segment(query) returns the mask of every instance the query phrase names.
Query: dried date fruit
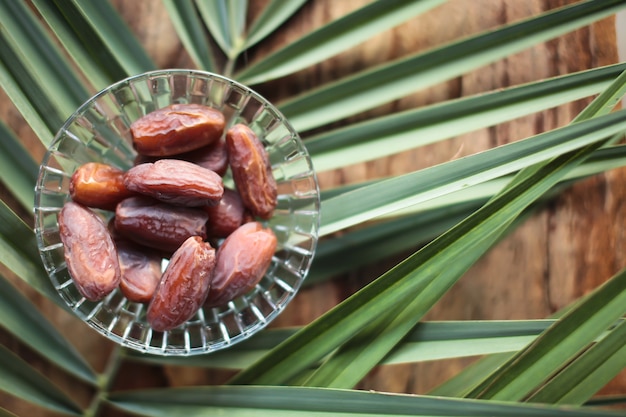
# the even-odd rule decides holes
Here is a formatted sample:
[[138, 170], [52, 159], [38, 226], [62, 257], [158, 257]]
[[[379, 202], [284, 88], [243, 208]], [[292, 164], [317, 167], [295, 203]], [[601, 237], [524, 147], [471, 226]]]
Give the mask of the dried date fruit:
[[210, 144], [219, 139], [223, 132], [225, 124], [224, 115], [219, 111], [210, 107], [198, 104], [174, 104], [151, 112], [133, 122], [130, 127], [134, 146], [138, 153], [149, 156], [168, 156], [187, 152]]
[[173, 255], [168, 266], [163, 274], [155, 293], [148, 307], [146, 318], [153, 330], [160, 331], [170, 330], [182, 324], [194, 315], [204, 302], [209, 291], [213, 272], [216, 260], [215, 251], [209, 243], [204, 242], [198, 237], [189, 237]]
[[103, 298], [117, 287], [120, 281], [121, 275], [116, 247], [103, 220], [88, 208], [73, 201], [65, 203], [58, 216], [60, 238], [64, 246], [64, 255], [68, 270], [79, 292], [88, 300], [97, 301]]
[[89, 207], [107, 210], [114, 210], [117, 204], [124, 199], [131, 196], [133, 193], [127, 189], [124, 183], [124, 171], [107, 164], [94, 162], [90, 162], [82, 165], [74, 172], [70, 180], [69, 187], [69, 192], [73, 201]]
[[241, 199], [238, 192], [234, 190], [226, 188], [222, 198], [217, 205], [205, 207], [210, 219], [207, 224], [207, 234], [209, 237], [222, 238], [226, 237], [236, 230], [240, 226], [243, 224], [246, 217], [246, 210]]
[[190, 236], [199, 236], [206, 240], [206, 225], [209, 216], [203, 209], [170, 205], [144, 196], [135, 196], [124, 200], [118, 204], [115, 214], [115, 228], [120, 235], [139, 244], [161, 250], [171, 254]]
[[128, 300], [140, 303], [148, 303], [151, 299], [160, 280], [162, 275], [161, 265], [162, 259], [161, 255], [155, 251], [138, 245], [127, 240], [116, 240], [116, 244], [121, 273], [120, 290]]
[[224, 175], [228, 167], [228, 156], [225, 139], [220, 139], [215, 142], [207, 146], [186, 153], [173, 156], [172, 158], [179, 159], [190, 162], [215, 172], [220, 176]]
[[277, 246], [277, 239], [271, 229], [263, 227], [260, 222], [250, 222], [241, 226], [227, 237], [216, 253], [217, 258], [210, 290], [208, 297], [205, 303], [206, 307], [213, 307], [221, 305], [253, 289], [262, 278], [269, 266]]
[[270, 218], [277, 203], [277, 185], [272, 173], [267, 152], [254, 132], [244, 124], [236, 124], [227, 131], [226, 140], [230, 164], [235, 184], [246, 207], [253, 215], [265, 219]]
[[228, 154], [225, 140], [221, 138], [211, 144], [182, 154], [160, 157], [152, 157], [139, 154], [135, 157], [134, 165], [138, 165], [143, 163], [154, 162], [161, 159], [176, 159], [190, 162], [215, 172], [222, 177], [228, 169]]
[[143, 163], [128, 170], [124, 176], [124, 183], [127, 189], [168, 203], [193, 207], [215, 204], [221, 199], [224, 191], [222, 179], [218, 174], [210, 170], [186, 161], [171, 159], [162, 159], [152, 163]]

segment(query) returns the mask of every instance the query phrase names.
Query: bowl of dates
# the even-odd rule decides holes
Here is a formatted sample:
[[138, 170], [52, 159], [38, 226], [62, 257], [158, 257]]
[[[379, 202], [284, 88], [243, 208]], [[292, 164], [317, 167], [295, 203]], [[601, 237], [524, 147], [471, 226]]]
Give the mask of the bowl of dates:
[[199, 70], [157, 70], [121, 80], [90, 98], [61, 126], [41, 164], [35, 196], [35, 231], [41, 258], [53, 285], [70, 310], [100, 334], [127, 348], [158, 355], [189, 355], [207, 353], [234, 345], [266, 327], [293, 299], [307, 275], [316, 249], [319, 224], [319, 188], [310, 157], [297, 132], [274, 105], [247, 87], [220, 75]]

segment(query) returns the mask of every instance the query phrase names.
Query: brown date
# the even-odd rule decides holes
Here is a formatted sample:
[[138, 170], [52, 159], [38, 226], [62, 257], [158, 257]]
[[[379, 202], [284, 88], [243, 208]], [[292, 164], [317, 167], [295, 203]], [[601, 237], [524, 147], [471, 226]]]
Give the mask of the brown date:
[[160, 157], [152, 157], [139, 154], [135, 157], [134, 165], [150, 162], [154, 162], [160, 159], [177, 159], [190, 162], [215, 172], [222, 177], [228, 169], [228, 155], [225, 140], [220, 138], [211, 144], [182, 154]]
[[228, 167], [228, 155], [225, 140], [220, 139], [207, 146], [182, 154], [175, 156], [178, 159], [188, 161], [207, 169], [211, 170], [222, 176], [224, 175]]
[[250, 222], [241, 226], [227, 237], [216, 253], [217, 259], [213, 275], [213, 279], [208, 297], [205, 303], [206, 307], [213, 307], [221, 305], [237, 297], [246, 293], [256, 286], [268, 269], [277, 246], [277, 239], [271, 229], [266, 229], [258, 222]]
[[236, 124], [227, 131], [226, 140], [230, 164], [235, 184], [246, 207], [253, 215], [265, 219], [269, 219], [277, 203], [277, 185], [272, 173], [267, 152], [254, 132], [244, 124]]
[[161, 250], [171, 254], [190, 236], [199, 236], [203, 239], [207, 238], [206, 231], [206, 225], [209, 216], [203, 209], [170, 205], [144, 196], [135, 196], [124, 200], [117, 205], [114, 225], [117, 232], [123, 237], [145, 246]]
[[246, 210], [240, 197], [237, 191], [226, 188], [222, 198], [217, 205], [205, 207], [210, 219], [207, 224], [207, 235], [210, 237], [222, 238], [226, 237], [243, 224], [246, 217]]
[[168, 203], [192, 207], [216, 204], [221, 198], [224, 191], [222, 179], [218, 174], [210, 170], [186, 161], [171, 159], [162, 159], [152, 163], [145, 163], [135, 166], [128, 170], [124, 176], [124, 183], [127, 189]]
[[127, 240], [117, 240], [116, 242], [121, 273], [120, 289], [126, 298], [131, 301], [141, 303], [146, 303], [150, 301], [161, 278], [162, 274], [161, 266], [162, 258], [160, 254], [154, 251], [136, 244]]
[[88, 300], [97, 301], [102, 299], [119, 285], [121, 274], [116, 247], [103, 220], [88, 208], [73, 201], [66, 202], [58, 216], [60, 238], [64, 246], [64, 255], [68, 270], [79, 292]]
[[103, 163], [91, 162], [82, 165], [74, 172], [70, 180], [69, 187], [69, 192], [72, 200], [85, 206], [107, 210], [114, 210], [116, 205], [122, 200], [130, 196], [134, 193], [129, 191], [124, 184], [124, 172], [117, 168]]
[[198, 104], [174, 104], [151, 112], [133, 122], [130, 127], [134, 146], [138, 153], [149, 156], [165, 156], [183, 153], [208, 145], [220, 138], [223, 132], [225, 124], [224, 115], [219, 111], [210, 107]]
[[180, 325], [192, 317], [203, 304], [210, 289], [211, 279], [216, 260], [215, 251], [209, 243], [203, 242], [200, 237], [189, 237], [173, 255], [161, 279], [147, 310], [147, 320], [153, 330], [160, 331], [170, 330]]

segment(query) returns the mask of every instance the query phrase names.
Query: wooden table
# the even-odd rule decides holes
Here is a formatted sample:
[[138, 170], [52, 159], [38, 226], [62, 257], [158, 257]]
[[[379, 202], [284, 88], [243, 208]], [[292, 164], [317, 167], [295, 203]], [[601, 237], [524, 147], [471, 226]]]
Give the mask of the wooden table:
[[[626, 213], [626, 169], [617, 169], [577, 184], [532, 217], [478, 262], [427, 316], [432, 320], [544, 318], [596, 287], [626, 265], [626, 236], [623, 229]], [[271, 83], [259, 91], [273, 101], [372, 66], [439, 45], [572, 2], [561, 0], [453, 0], [394, 29], [374, 37], [359, 46], [285, 79]], [[346, 123], [455, 98], [617, 62], [616, 39], [613, 17], [516, 54], [426, 90], [412, 93], [401, 99], [349, 119]], [[477, 152], [567, 124], [589, 101], [582, 100], [492, 127], [483, 129], [437, 144], [370, 162], [354, 164], [335, 171], [319, 173], [322, 188], [407, 172]], [[114, 3], [159, 67], [194, 67], [181, 46], [161, 2], [154, 0], [115, 0]], [[305, 325], [399, 261], [400, 257], [362, 268], [302, 291], [275, 325]], [[424, 393], [460, 370], [474, 358], [459, 360], [381, 367], [374, 370], [359, 384], [359, 388], [410, 393]], [[312, 0], [280, 30], [246, 56], [251, 61], [364, 4], [365, 0]], [[231, 374], [186, 368], [129, 365], [120, 372], [117, 388], [220, 383]], [[112, 345], [99, 336], [84, 337], [89, 331], [49, 302], [18, 283], [26, 292], [98, 369], [103, 368]], [[72, 380], [48, 365], [5, 333], [0, 333], [0, 341], [34, 363], [63, 387], [75, 387]], [[43, 152], [36, 139], [7, 100], [0, 100], [0, 115], [22, 136], [38, 159]], [[29, 406], [0, 394], [0, 405], [30, 416]], [[622, 372], [602, 393], [623, 393], [626, 389], [626, 373]], [[87, 401], [91, 394], [87, 389], [75, 389], [77, 401]], [[250, 15], [255, 15], [264, 1], [253, 3]]]

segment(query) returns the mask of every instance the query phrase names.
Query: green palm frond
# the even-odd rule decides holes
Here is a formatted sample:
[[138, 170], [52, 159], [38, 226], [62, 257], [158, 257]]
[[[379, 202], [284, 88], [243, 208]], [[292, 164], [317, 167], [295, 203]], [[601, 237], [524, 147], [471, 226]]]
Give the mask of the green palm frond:
[[298, 130], [305, 131], [375, 107], [385, 103], [405, 96], [408, 92], [431, 86], [514, 53], [572, 30], [614, 13], [624, 6], [620, 0], [611, 1], [586, 1], [513, 24], [450, 44], [366, 70], [312, 90], [280, 104], [280, 109]]
[[5, 278], [0, 275], [0, 297], [1, 303], [0, 312], [3, 318], [1, 325], [19, 339], [55, 364], [81, 379], [92, 384], [96, 384], [96, 374], [75, 349], [37, 310], [32, 309], [32, 305], [26, 298], [13, 288]]
[[[519, 351], [555, 321], [552, 320], [506, 321], [467, 321], [424, 322], [417, 324], [407, 336], [381, 363], [390, 364], [410, 363], [479, 355], [486, 355]], [[213, 368], [243, 369], [251, 365], [269, 351], [295, 334], [301, 328], [270, 329], [251, 340], [242, 342], [231, 349], [217, 352], [211, 355], [184, 357], [171, 357], [163, 358], [128, 351], [129, 358], [136, 361], [154, 363], [165, 363], [174, 365]]]
[[[0, 202], [0, 329], [0, 391], [53, 415], [114, 415], [118, 411], [148, 416], [195, 415], [226, 413], [256, 416], [373, 415], [613, 416], [610, 406], [624, 403], [623, 397], [596, 397], [625, 366], [626, 276], [623, 271], [546, 320], [429, 320], [427, 314], [492, 247], [574, 182], [626, 166], [626, 145], [618, 144], [626, 131], [626, 110], [612, 110], [626, 90], [626, 63], [614, 63], [481, 93], [365, 118], [362, 113], [462, 75], [615, 14], [626, 7], [624, 0], [583, 0], [534, 14], [527, 18], [371, 66], [360, 67], [323, 85], [308, 81], [296, 94], [279, 87], [309, 76], [304, 72], [365, 44], [370, 39], [402, 24], [419, 24], [429, 10], [444, 6], [444, 0], [376, 0], [357, 2], [344, 15], [295, 37], [287, 29], [317, 6], [315, 0], [164, 0], [149, 4], [166, 11], [169, 24], [182, 45], [181, 60], [254, 86], [274, 100], [302, 136], [319, 174], [377, 161], [408, 151], [428, 151], [430, 145], [595, 96], [595, 100], [572, 121], [519, 140], [436, 165], [322, 188], [321, 239], [305, 292], [327, 284], [329, 279], [398, 257], [405, 258], [316, 319], [293, 328], [277, 326], [231, 348], [205, 356], [157, 357], [103, 345], [100, 355], [72, 345], [67, 330], [99, 338], [79, 320], [55, 317], [50, 311], [68, 312], [41, 263], [30, 217], [18, 213], [32, 213], [38, 162], [14, 119], [0, 119], [0, 162], [3, 166], [2, 183], [11, 197]], [[47, 147], [66, 118], [91, 95], [117, 80], [160, 67], [125, 20], [120, 1], [0, 0], [0, 87], [35, 139]], [[353, 389], [376, 367], [468, 357], [484, 356], [425, 395], [373, 392]], [[150, 366], [165, 375], [181, 369], [229, 370], [229, 385], [153, 389], [145, 380], [135, 388], [133, 369]], [[53, 369], [89, 389], [93, 396], [86, 402], [59, 388], [5, 339], [25, 345]], [[0, 417], [14, 412], [0, 397]], [[289, 41], [270, 47], [284, 29]]]
[[375, 1], [343, 17], [265, 57], [262, 61], [248, 65], [245, 69], [237, 73], [235, 77], [245, 83], [254, 84], [266, 81], [296, 72], [301, 69], [320, 62], [357, 44], [364, 41], [373, 35], [395, 26], [431, 8], [441, 4], [442, 0], [390, 0], [386, 1]]
[[0, 346], [0, 390], [34, 403], [42, 407], [67, 415], [73, 415], [77, 416], [81, 415], [81, 409], [67, 394], [62, 392], [50, 381], [42, 375], [33, 370], [28, 364], [3, 346]]
[[123, 393], [112, 395], [111, 400], [115, 406], [140, 415], [157, 417], [186, 414], [211, 413], [226, 413], [250, 415], [255, 417], [296, 415], [303, 412], [312, 415], [328, 412], [335, 416], [428, 416], [488, 415], [493, 416], [539, 416], [602, 417], [619, 416], [620, 412], [581, 408], [577, 410], [546, 405], [519, 404], [499, 402], [473, 401], [458, 399], [439, 399], [430, 397], [329, 389], [325, 388], [233, 386], [186, 388]]

